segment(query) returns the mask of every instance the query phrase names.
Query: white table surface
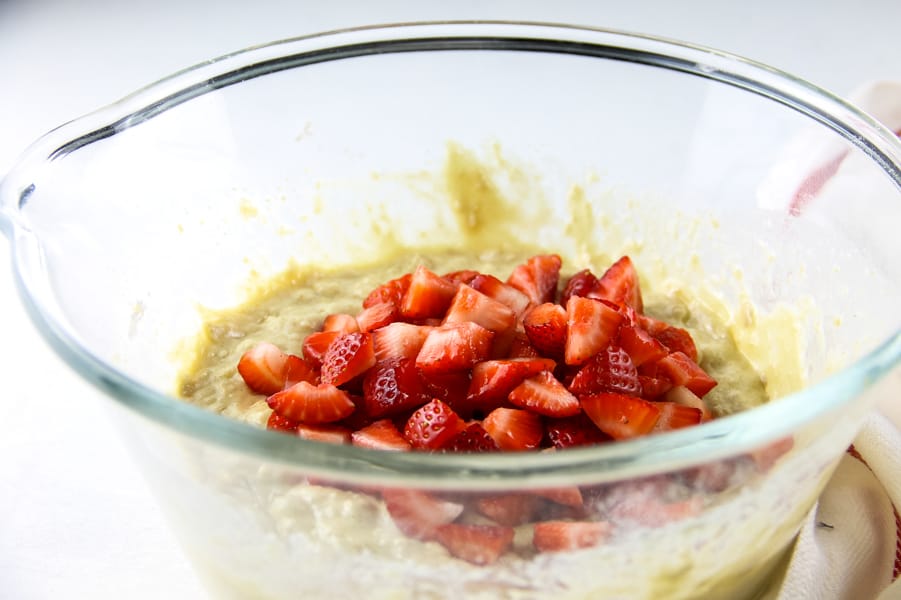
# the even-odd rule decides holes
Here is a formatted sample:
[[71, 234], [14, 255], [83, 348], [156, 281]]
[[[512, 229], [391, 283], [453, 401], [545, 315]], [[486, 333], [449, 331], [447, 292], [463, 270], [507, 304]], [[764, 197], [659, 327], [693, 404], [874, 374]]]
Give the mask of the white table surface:
[[[520, 19], [577, 23], [651, 33], [725, 49], [791, 71], [841, 95], [874, 79], [901, 79], [901, 1], [744, 2], [740, 7], [722, 1], [638, 2], [626, 8], [623, 2], [457, 2], [452, 9], [435, 2], [278, 2], [259, 0], [251, 2], [0, 0], [0, 177], [11, 167], [19, 153], [40, 134], [182, 67], [253, 44], [332, 28], [381, 22], [451, 18]], [[18, 299], [8, 267], [0, 271], [0, 373], [4, 389], [0, 402], [0, 598], [201, 598], [204, 594], [165, 524], [149, 492], [104, 413], [101, 400], [66, 368], [35, 333]], [[0, 243], [0, 264], [9, 265], [8, 244]]]

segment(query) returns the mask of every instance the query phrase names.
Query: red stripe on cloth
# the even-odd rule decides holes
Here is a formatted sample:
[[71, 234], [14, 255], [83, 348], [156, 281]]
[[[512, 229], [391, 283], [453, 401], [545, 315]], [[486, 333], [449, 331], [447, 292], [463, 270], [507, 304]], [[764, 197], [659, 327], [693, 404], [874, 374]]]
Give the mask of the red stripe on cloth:
[[[901, 519], [897, 507], [892, 506], [893, 510], [895, 525], [896, 540], [895, 549], [895, 557], [892, 580], [894, 582], [901, 574]], [[851, 456], [858, 460], [869, 469], [871, 469], [864, 458], [863, 458], [852, 444], [847, 451]]]

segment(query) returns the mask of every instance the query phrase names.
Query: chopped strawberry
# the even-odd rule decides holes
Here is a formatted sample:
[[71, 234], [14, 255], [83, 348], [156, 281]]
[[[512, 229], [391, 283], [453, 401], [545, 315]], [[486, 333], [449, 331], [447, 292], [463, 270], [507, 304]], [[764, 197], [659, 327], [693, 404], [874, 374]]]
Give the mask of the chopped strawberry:
[[366, 372], [363, 381], [363, 389], [364, 407], [366, 414], [374, 418], [398, 415], [410, 412], [428, 402], [431, 398], [421, 381], [413, 359], [393, 359], [378, 363]]
[[320, 384], [318, 371], [316, 370], [302, 358], [292, 354], [288, 354], [285, 366], [285, 379], [284, 388], [289, 387], [301, 381], [306, 381], [312, 384]]
[[785, 454], [791, 450], [794, 446], [794, 439], [791, 435], [787, 437], [780, 438], [764, 446], [751, 451], [749, 454], [759, 472], [766, 472]]
[[566, 307], [567, 325], [567, 337], [565, 347], [565, 362], [569, 365], [580, 365], [586, 363], [589, 359], [607, 346], [614, 337], [623, 318], [620, 312], [597, 300], [574, 296], [569, 299]]
[[320, 331], [309, 334], [305, 339], [302, 346], [302, 353], [307, 362], [315, 368], [321, 368], [323, 358], [332, 342], [341, 335], [339, 332], [327, 332]]
[[610, 345], [588, 361], [576, 374], [569, 386], [569, 390], [574, 394], [581, 395], [602, 392], [614, 392], [636, 396], [642, 396], [642, 391], [638, 374], [629, 354], [621, 348]]
[[326, 316], [321, 331], [335, 331], [342, 334], [359, 332], [360, 328], [355, 317], [351, 315], [342, 313], [334, 313]]
[[262, 342], [247, 350], [240, 358], [237, 369], [247, 386], [256, 393], [270, 395], [283, 389], [287, 380], [289, 367], [289, 355], [273, 344], [266, 342]]
[[514, 493], [479, 498], [475, 503], [475, 511], [501, 525], [514, 527], [531, 521], [536, 517], [541, 506], [541, 501], [534, 495]]
[[655, 403], [660, 410], [660, 416], [651, 432], [663, 432], [691, 426], [699, 424], [702, 419], [702, 412], [700, 409], [671, 402], [662, 401]]
[[597, 546], [610, 536], [612, 528], [608, 522], [600, 521], [545, 521], [534, 524], [533, 545], [539, 552], [546, 552], [569, 551]]
[[607, 300], [617, 303], [624, 303], [640, 313], [643, 309], [643, 303], [637, 273], [632, 262], [628, 256], [623, 256], [606, 270], [599, 280], [595, 289], [588, 296]]
[[472, 408], [466, 400], [467, 393], [471, 383], [470, 378], [470, 371], [466, 370], [439, 372], [424, 374], [420, 372], [420, 378], [425, 389], [432, 399], [438, 399], [447, 404], [460, 416], [467, 419], [472, 417]]
[[638, 378], [642, 389], [642, 397], [651, 400], [655, 400], [670, 390], [673, 386], [672, 382], [664, 376], [658, 377], [653, 377], [639, 374]]
[[559, 274], [562, 263], [561, 258], [557, 255], [538, 255], [529, 259], [523, 264], [516, 267], [506, 283], [519, 290], [529, 297], [530, 301], [535, 305], [554, 301], [559, 281]]
[[311, 424], [331, 423], [345, 418], [355, 411], [355, 405], [347, 393], [331, 384], [324, 383], [317, 385], [312, 385], [304, 380], [292, 386], [269, 396], [266, 401], [272, 409], [284, 417], [302, 423]]
[[472, 371], [472, 377], [466, 400], [467, 405], [486, 414], [503, 403], [511, 392], [526, 379], [547, 370], [553, 370], [555, 366], [554, 360], [542, 358], [529, 359], [488, 360], [477, 364]]
[[512, 309], [502, 303], [483, 294], [462, 283], [458, 288], [448, 309], [444, 320], [444, 324], [473, 322], [491, 331], [498, 333], [506, 332], [513, 328], [516, 318]]
[[544, 371], [539, 374], [526, 379], [509, 393], [508, 399], [513, 404], [530, 410], [536, 413], [552, 417], [566, 417], [578, 414], [581, 410], [579, 400], [556, 379], [550, 371]]
[[511, 546], [514, 536], [514, 528], [505, 526], [483, 525], [467, 525], [451, 523], [437, 528], [435, 534], [436, 540], [446, 548], [453, 556], [474, 564], [482, 566], [492, 564]]
[[684, 353], [680, 352], [673, 352], [657, 362], [658, 367], [676, 386], [684, 386], [701, 398], [717, 385], [716, 381], [707, 374], [700, 366]]
[[411, 319], [439, 318], [443, 317], [455, 294], [458, 285], [436, 274], [425, 267], [421, 265], [413, 272], [411, 280], [400, 307], [400, 312], [403, 317]]
[[482, 425], [502, 450], [514, 451], [535, 449], [539, 447], [544, 435], [544, 429], [540, 417], [536, 414], [525, 410], [504, 408], [494, 409], [482, 422]]
[[454, 271], [443, 275], [442, 277], [450, 281], [455, 284], [463, 284], [470, 285], [473, 280], [481, 274], [477, 271], [464, 269], [462, 270]]
[[273, 411], [269, 416], [266, 427], [270, 430], [279, 431], [287, 433], [296, 433], [300, 423], [284, 417]]
[[604, 432], [617, 440], [631, 438], [649, 433], [655, 425], [659, 417], [660, 409], [652, 402], [631, 396], [617, 393], [604, 392], [580, 397], [582, 408], [591, 420]]
[[398, 322], [394, 322], [372, 332], [373, 344], [377, 361], [400, 358], [415, 358], [432, 327]]
[[393, 279], [379, 286], [372, 291], [363, 302], [363, 308], [368, 308], [376, 304], [385, 303], [391, 304], [400, 310], [403, 298], [409, 288], [412, 277], [412, 273], [408, 273], [398, 278]]
[[702, 422], [709, 420], [713, 416], [706, 402], [687, 388], [683, 386], [672, 386], [664, 395], [663, 400], [675, 403], [683, 406], [696, 408], [701, 411], [702, 418]]
[[593, 445], [609, 442], [613, 438], [602, 432], [584, 413], [575, 416], [558, 419], [546, 419], [545, 424], [549, 440], [554, 447], [561, 449], [578, 446]]
[[398, 529], [409, 537], [421, 540], [434, 540], [437, 529], [442, 526], [450, 523], [457, 519], [463, 511], [463, 505], [442, 500], [426, 492], [410, 489], [384, 489], [382, 494], [387, 510]]
[[554, 303], [545, 303], [536, 306], [523, 315], [523, 326], [527, 337], [534, 348], [546, 356], [563, 357], [567, 336], [567, 314], [563, 307]]
[[492, 452], [500, 449], [495, 441], [485, 430], [480, 423], [476, 422], [470, 424], [447, 443], [442, 449], [446, 451], [455, 452]]
[[372, 449], [395, 451], [408, 451], [412, 449], [411, 445], [403, 436], [393, 422], [389, 419], [382, 419], [354, 432], [350, 436], [351, 443], [355, 446]]
[[661, 359], [667, 355], [668, 349], [660, 342], [639, 326], [635, 326], [624, 323], [619, 330], [619, 344], [630, 356], [634, 365], [637, 367], [643, 364]]
[[530, 300], [528, 296], [513, 286], [504, 283], [496, 277], [486, 274], [479, 274], [468, 283], [474, 289], [497, 301], [502, 303], [512, 309], [514, 313], [517, 317], [521, 316], [530, 304]]
[[430, 330], [416, 358], [416, 366], [425, 374], [467, 369], [488, 358], [494, 333], [474, 323], [455, 323], [441, 326]]
[[466, 427], [465, 422], [446, 404], [438, 399], [434, 399], [414, 412], [407, 422], [404, 431], [404, 436], [415, 448], [436, 450], [445, 445]]
[[588, 269], [584, 269], [571, 277], [567, 282], [561, 295], [560, 304], [564, 306], [566, 305], [570, 297], [574, 296], [585, 297], [597, 288], [598, 284], [598, 278]]
[[610, 517], [615, 519], [629, 521], [650, 528], [657, 528], [672, 522], [684, 519], [698, 514], [702, 508], [703, 500], [701, 496], [693, 496], [685, 500], [674, 502], [668, 502], [658, 497], [646, 496], [644, 497], [631, 497], [626, 501], [617, 504], [610, 511]]
[[563, 487], [531, 490], [531, 493], [561, 505], [577, 508], [583, 508], [583, 498], [580, 489], [575, 486], [565, 486]]
[[356, 317], [356, 321], [361, 332], [372, 332], [397, 321], [399, 314], [397, 307], [389, 303], [378, 303], [363, 309]]
[[673, 326], [665, 322], [646, 315], [639, 316], [639, 324], [655, 339], [662, 343], [669, 352], [681, 352], [697, 363], [698, 357], [698, 351], [690, 334], [687, 330]]
[[308, 440], [339, 444], [348, 444], [351, 440], [351, 432], [349, 428], [333, 425], [321, 425], [299, 424], [297, 428], [297, 434], [300, 438]]
[[367, 333], [351, 333], [341, 335], [331, 343], [322, 360], [321, 378], [323, 383], [328, 383], [339, 386], [364, 373], [375, 364], [376, 360], [371, 335]]

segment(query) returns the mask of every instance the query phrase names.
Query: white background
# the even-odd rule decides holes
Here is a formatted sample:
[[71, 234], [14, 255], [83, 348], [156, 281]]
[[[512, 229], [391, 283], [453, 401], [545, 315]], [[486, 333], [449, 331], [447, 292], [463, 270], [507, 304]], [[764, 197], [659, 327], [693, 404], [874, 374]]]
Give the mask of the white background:
[[[0, 0], [0, 177], [12, 166], [20, 152], [40, 134], [185, 66], [253, 44], [344, 26], [424, 19], [514, 19], [565, 22], [651, 33], [711, 46], [759, 60], [794, 73], [843, 96], [870, 79], [901, 79], [901, 1], [765, 1], [737, 3], [693, 0], [649, 2], [456, 2], [452, 9], [435, 2], [280, 2], [259, 0], [240, 2], [117, 2], [93, 0]], [[107, 420], [100, 399], [55, 358], [33, 330], [17, 298], [9, 268], [8, 244], [0, 244], [0, 368], [0, 598], [193, 598], [203, 595], [137, 472]]]

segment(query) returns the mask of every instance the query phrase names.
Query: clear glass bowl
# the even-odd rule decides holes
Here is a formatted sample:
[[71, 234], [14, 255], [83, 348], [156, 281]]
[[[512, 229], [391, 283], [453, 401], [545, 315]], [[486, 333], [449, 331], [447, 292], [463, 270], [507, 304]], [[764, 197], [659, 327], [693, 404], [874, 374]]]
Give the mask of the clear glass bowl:
[[[21, 294], [38, 329], [69, 364], [103, 393], [190, 557], [214, 593], [223, 597], [512, 598], [734, 598], [759, 594], [778, 571], [807, 512], [872, 405], [867, 387], [899, 362], [901, 275], [897, 231], [901, 222], [901, 151], [897, 139], [855, 108], [797, 78], [725, 53], [640, 35], [549, 25], [497, 23], [433, 23], [350, 30], [262, 45], [195, 66], [49, 133], [34, 144], [2, 183], [2, 229], [10, 237]], [[645, 264], [661, 264], [671, 275], [710, 286], [732, 310], [753, 305], [761, 317], [799, 305], [800, 367], [810, 385], [758, 408], [683, 431], [599, 447], [546, 454], [459, 455], [381, 452], [309, 442], [252, 427], [191, 406], [170, 394], [180, 366], [177, 348], [201, 328], [200, 307], [228, 307], [241, 301], [248, 279], [277, 273], [291, 261], [303, 265], [343, 264], [378, 253], [385, 238], [372, 233], [371, 208], [376, 207], [402, 243], [453, 242], [458, 232], [442, 225], [440, 174], [449, 140], [513, 174], [505, 184], [522, 193], [522, 207], [546, 210], [522, 234], [553, 250], [567, 247], [574, 184], [594, 203], [586, 223], [611, 255], [630, 247]], [[399, 533], [381, 501], [385, 490], [422, 490], [461, 505], [494, 495], [573, 490], [573, 486], [609, 520], [613, 533], [601, 545], [572, 552], [507, 554], [492, 566], [479, 566], [452, 557], [437, 543], [413, 540]], [[856, 165], [855, 197], [827, 202], [828, 172], [806, 178], [794, 156], [799, 144]], [[536, 518], [601, 518], [601, 514], [542, 499]]]

